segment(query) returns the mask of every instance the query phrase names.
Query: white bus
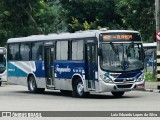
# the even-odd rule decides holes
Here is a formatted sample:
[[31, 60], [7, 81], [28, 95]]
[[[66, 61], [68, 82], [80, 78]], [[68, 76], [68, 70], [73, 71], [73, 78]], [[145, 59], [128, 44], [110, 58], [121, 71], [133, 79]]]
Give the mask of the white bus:
[[151, 73], [156, 74], [157, 62], [157, 57], [156, 53], [157, 49], [157, 42], [153, 42], [155, 43], [143, 43], [143, 46], [145, 54], [145, 68], [147, 72]]
[[27, 86], [31, 92], [44, 92], [45, 89], [53, 89], [60, 90], [62, 93], [71, 92], [73, 96], [78, 97], [83, 97], [89, 94], [91, 91], [96, 92], [111, 92], [114, 96], [119, 97], [123, 95], [126, 91], [130, 91], [134, 89], [139, 89], [144, 88], [144, 75], [143, 71], [144, 67], [144, 56], [142, 44], [141, 39], [140, 33], [136, 31], [122, 30], [93, 30], [91, 31], [87, 31], [72, 33], [67, 33], [44, 35], [37, 35], [25, 37], [16, 38], [12, 38], [7, 41], [8, 53], [8, 58], [7, 62], [8, 66], [8, 81], [14, 83], [22, 85]]
[[6, 69], [6, 48], [2, 47], [0, 47], [0, 87], [2, 83], [2, 82], [6, 82], [7, 80], [7, 79], [6, 72], [7, 74]]

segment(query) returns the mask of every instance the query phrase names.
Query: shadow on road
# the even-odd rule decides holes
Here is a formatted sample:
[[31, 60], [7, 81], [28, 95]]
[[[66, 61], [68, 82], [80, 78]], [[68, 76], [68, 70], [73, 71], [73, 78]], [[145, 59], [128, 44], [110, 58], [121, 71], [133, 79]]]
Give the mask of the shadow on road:
[[113, 96], [109, 93], [104, 94], [103, 92], [103, 94], [99, 93], [98, 95], [98, 93], [94, 94], [90, 94], [90, 95], [84, 98], [78, 98], [72, 97], [72, 93], [70, 92], [66, 94], [62, 94], [60, 91], [56, 90], [57, 91], [46, 91], [43, 93], [32, 93], [29, 91], [11, 91], [14, 92], [16, 94], [20, 94], [35, 95], [39, 95], [44, 97], [45, 96], [51, 96], [55, 97], [53, 96], [58, 97], [65, 97], [77, 99], [126, 99], [131, 98], [131, 99], [135, 98], [139, 98], [143, 96], [138, 95], [140, 96], [136, 95], [137, 96], [133, 95], [133, 96], [126, 94], [128, 95], [123, 94], [125, 95], [120, 98], [117, 98]]

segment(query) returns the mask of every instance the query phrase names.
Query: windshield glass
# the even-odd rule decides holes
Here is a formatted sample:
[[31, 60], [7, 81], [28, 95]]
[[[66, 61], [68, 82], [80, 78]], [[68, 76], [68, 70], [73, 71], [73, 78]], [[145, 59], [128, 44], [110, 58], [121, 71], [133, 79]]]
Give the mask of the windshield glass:
[[6, 60], [3, 54], [0, 54], [0, 73], [2, 73], [6, 68]]
[[140, 43], [104, 43], [100, 45], [102, 50], [102, 54], [100, 58], [101, 58], [101, 65], [102, 69], [109, 71], [118, 72], [128, 71], [132, 71], [140, 69], [143, 69], [144, 64], [143, 63], [143, 57], [142, 44]]

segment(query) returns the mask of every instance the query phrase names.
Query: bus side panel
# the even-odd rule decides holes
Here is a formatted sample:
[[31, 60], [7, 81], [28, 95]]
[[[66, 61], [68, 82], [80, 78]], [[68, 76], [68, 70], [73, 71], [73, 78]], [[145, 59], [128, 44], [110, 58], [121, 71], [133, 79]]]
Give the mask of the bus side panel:
[[31, 63], [34, 65], [31, 65], [36, 67], [34, 67], [35, 69], [34, 68], [33, 72], [36, 78], [37, 86], [39, 88], [46, 88], [46, 84], [45, 71], [44, 61], [36, 61], [35, 64]]
[[45, 88], [46, 86], [45, 74], [44, 69], [44, 62], [42, 61], [35, 62], [33, 61], [27, 61], [29, 62], [22, 61], [10, 62], [9, 60], [8, 65], [8, 81], [11, 83], [18, 84], [26, 86], [28, 86], [27, 79], [28, 75], [30, 74], [34, 75], [35, 79], [36, 79], [37, 87], [40, 88]]
[[82, 80], [86, 79], [82, 77], [86, 75], [84, 75], [85, 73], [85, 66], [84, 68], [85, 64], [84, 61], [54, 61], [54, 67], [55, 85], [56, 89], [71, 90], [72, 90], [72, 77], [76, 74], [82, 75], [80, 76], [84, 79]]
[[43, 77], [44, 79], [45, 75], [45, 72], [44, 61], [36, 61], [35, 64], [31, 65], [34, 66], [34, 70], [33, 71], [36, 77]]
[[18, 84], [22, 85], [27, 86], [27, 75], [28, 75], [24, 69], [22, 67], [20, 62], [8, 62], [8, 72], [7, 70], [8, 74], [7, 72], [8, 76], [8, 82], [16, 84]]

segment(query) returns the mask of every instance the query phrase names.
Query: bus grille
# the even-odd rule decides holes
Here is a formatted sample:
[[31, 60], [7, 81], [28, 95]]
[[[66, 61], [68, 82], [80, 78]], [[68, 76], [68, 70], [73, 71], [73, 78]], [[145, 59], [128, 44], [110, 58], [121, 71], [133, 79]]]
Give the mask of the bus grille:
[[[129, 79], [125, 79], [125, 81], [128, 82], [134, 82], [134, 78], [127, 78]], [[114, 82], [124, 82], [124, 80], [124, 79], [115, 79]]]
[[128, 84], [124, 85], [117, 85], [118, 88], [131, 88], [132, 86], [132, 84]]

